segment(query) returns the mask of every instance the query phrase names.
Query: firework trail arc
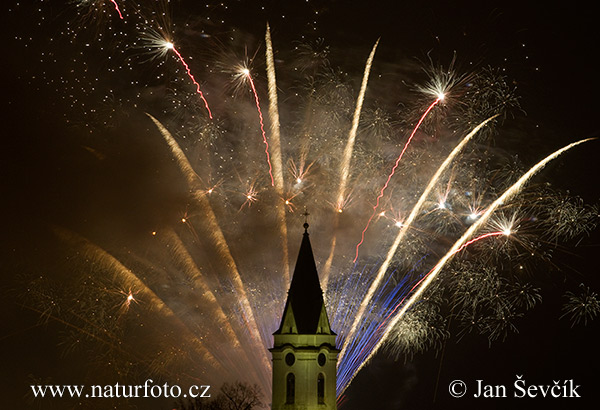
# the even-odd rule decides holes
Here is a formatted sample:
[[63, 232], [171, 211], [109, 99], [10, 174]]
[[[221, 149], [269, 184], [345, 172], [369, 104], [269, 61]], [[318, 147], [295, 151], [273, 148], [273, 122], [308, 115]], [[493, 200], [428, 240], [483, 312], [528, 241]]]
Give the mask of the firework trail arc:
[[430, 284], [436, 277], [445, 265], [457, 252], [461, 250], [477, 230], [483, 226], [498, 207], [505, 203], [520, 192], [528, 181], [551, 161], [572, 148], [583, 143], [593, 140], [595, 138], [589, 138], [572, 143], [560, 149], [549, 155], [531, 168], [524, 174], [498, 198], [492, 203], [475, 223], [459, 238], [448, 252], [437, 263], [407, 302], [403, 306], [390, 321], [382, 337], [369, 354], [358, 367], [349, 381], [338, 393], [338, 395], [342, 394], [345, 389], [356, 375], [368, 362], [377, 352], [383, 344], [395, 325], [420, 297]]

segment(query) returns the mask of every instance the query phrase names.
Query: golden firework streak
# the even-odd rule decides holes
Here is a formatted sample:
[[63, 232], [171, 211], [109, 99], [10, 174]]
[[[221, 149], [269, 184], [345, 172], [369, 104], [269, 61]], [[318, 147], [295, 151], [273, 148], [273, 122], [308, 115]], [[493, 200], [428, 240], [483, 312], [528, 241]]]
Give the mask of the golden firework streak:
[[228, 319], [214, 294], [211, 289], [207, 286], [203, 275], [185, 247], [181, 240], [173, 230], [169, 228], [161, 233], [160, 237], [164, 237], [170, 242], [169, 247], [183, 266], [185, 274], [193, 281], [194, 285], [198, 287], [200, 292], [200, 296], [214, 305], [215, 311], [214, 313], [221, 328], [231, 339], [234, 347], [239, 347], [240, 343], [234, 332]]
[[[336, 211], [334, 225], [334, 230], [337, 229], [339, 214], [342, 209], [345, 200], [350, 170], [351, 161], [360, 117], [374, 56], [378, 45], [379, 38], [374, 45], [366, 63], [361, 86], [357, 100], [351, 127], [348, 135], [348, 139], [343, 153], [340, 171], [340, 182], [335, 205]], [[329, 273], [332, 263], [336, 245], [335, 231], [330, 253], [322, 271], [323, 281], [323, 287], [326, 292], [326, 290]]]
[[273, 158], [273, 166], [275, 187], [278, 198], [278, 202], [276, 207], [282, 239], [283, 261], [284, 284], [287, 288], [290, 280], [288, 249], [288, 239], [284, 198], [284, 184], [282, 158], [280, 136], [280, 125], [278, 108], [277, 89], [273, 51], [269, 25], [267, 25], [265, 37], [266, 45], [266, 56], [268, 85], [271, 150]]
[[[250, 357], [242, 345], [230, 322], [213, 292], [206, 284], [205, 278], [200, 269], [194, 261], [179, 237], [171, 228], [162, 232], [161, 236], [168, 240], [169, 247], [181, 263], [185, 273], [193, 282], [200, 292], [200, 296], [209, 302], [214, 308], [214, 314], [219, 325], [219, 330], [223, 331], [232, 342], [234, 348], [241, 350], [250, 364]], [[233, 367], [238, 368], [238, 375], [242, 364], [237, 361], [229, 361]], [[254, 374], [255, 378], [259, 376]]]
[[[204, 221], [207, 225], [206, 230], [216, 247], [219, 256], [228, 268], [231, 274], [230, 278], [239, 298], [239, 302], [243, 311], [243, 317], [247, 328], [263, 363], [265, 371], [269, 371], [271, 364], [268, 358], [260, 335], [258, 331], [258, 326], [243, 283], [236, 264], [223, 233], [219, 225], [215, 214], [206, 196], [201, 190], [197, 189], [199, 179], [185, 155], [175, 140], [166, 128], [157, 120], [149, 114], [147, 114], [157, 127], [168, 144], [179, 165], [187, 180], [189, 188], [193, 191], [193, 197], [203, 210], [205, 215]], [[266, 386], [270, 384], [266, 379]]]
[[477, 230], [483, 226], [498, 207], [505, 203], [521, 191], [525, 184], [549, 162], [553, 160], [566, 151], [580, 144], [596, 138], [588, 138], [568, 145], [556, 151], [539, 162], [528, 171], [514, 184], [509, 188], [497, 199], [488, 208], [482, 215], [455, 243], [445, 256], [441, 258], [425, 279], [406, 303], [391, 320], [386, 329], [381, 339], [366, 358], [357, 369], [350, 380], [347, 385], [349, 385], [352, 380], [380, 348], [395, 325], [419, 298], [445, 265], [474, 234]]
[[440, 177], [453, 160], [464, 147], [478, 132], [482, 128], [490, 121], [499, 115], [495, 115], [482, 122], [467, 135], [460, 142], [447, 157], [430, 180], [426, 188], [413, 208], [406, 220], [402, 222], [402, 226], [388, 252], [385, 260], [379, 269], [376, 278], [371, 284], [360, 306], [352, 326], [346, 338], [338, 360], [344, 356], [349, 345], [356, 332], [359, 323], [363, 315], [375, 292], [379, 286], [399, 245], [416, 217], [420, 212], [422, 207], [433, 188], [434, 188]]
[[120, 261], [104, 249], [75, 233], [63, 228], [55, 227], [56, 234], [63, 240], [75, 244], [81, 248], [94, 259], [103, 264], [105, 267], [113, 272], [115, 277], [119, 278], [127, 288], [136, 289], [138, 294], [148, 301], [152, 307], [166, 317], [180, 324], [187, 332], [191, 342], [202, 356], [202, 360], [207, 362], [216, 369], [224, 371], [221, 365], [203, 344], [199, 338], [192, 332], [186, 324], [181, 321], [168, 305], [134, 273], [120, 262]]

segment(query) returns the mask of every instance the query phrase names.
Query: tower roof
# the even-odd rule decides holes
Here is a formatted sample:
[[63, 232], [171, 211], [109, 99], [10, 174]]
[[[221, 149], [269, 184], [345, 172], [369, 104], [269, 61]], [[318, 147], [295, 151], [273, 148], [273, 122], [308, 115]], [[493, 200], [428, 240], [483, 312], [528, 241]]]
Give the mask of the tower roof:
[[331, 331], [324, 304], [323, 295], [308, 233], [308, 224], [304, 223], [305, 228], [290, 287], [280, 327], [275, 334], [287, 333], [310, 334], [335, 334]]

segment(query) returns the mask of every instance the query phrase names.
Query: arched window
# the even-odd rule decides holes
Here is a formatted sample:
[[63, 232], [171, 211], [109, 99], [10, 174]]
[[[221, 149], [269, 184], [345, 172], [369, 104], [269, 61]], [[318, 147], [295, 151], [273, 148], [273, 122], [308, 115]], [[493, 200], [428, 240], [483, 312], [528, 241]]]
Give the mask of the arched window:
[[294, 404], [295, 400], [295, 377], [293, 373], [289, 373], [286, 378], [286, 404]]
[[324, 375], [321, 373], [319, 373], [317, 381], [317, 385], [318, 403], [320, 404], [324, 404], [325, 402], [325, 384]]

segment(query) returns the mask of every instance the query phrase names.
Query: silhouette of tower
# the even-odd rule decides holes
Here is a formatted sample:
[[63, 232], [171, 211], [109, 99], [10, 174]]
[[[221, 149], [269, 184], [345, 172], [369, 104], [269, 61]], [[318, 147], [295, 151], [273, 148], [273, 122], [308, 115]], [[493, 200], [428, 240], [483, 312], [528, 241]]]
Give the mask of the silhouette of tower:
[[272, 355], [273, 369], [272, 410], [336, 410], [336, 364], [339, 351], [335, 345], [336, 334], [331, 330], [308, 233], [308, 223], [304, 223], [305, 229], [282, 318], [279, 329], [274, 333], [274, 346], [270, 351]]

